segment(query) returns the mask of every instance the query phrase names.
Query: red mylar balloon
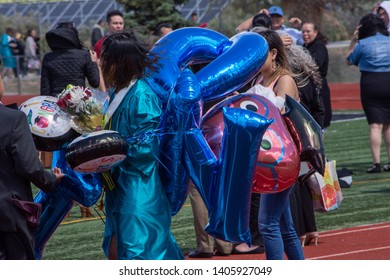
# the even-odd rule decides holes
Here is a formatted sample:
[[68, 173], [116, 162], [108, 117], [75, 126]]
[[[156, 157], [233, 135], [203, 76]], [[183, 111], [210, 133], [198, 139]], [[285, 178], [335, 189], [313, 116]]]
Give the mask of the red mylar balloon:
[[231, 97], [219, 103], [207, 112], [203, 119], [202, 128], [207, 141], [217, 157], [219, 157], [224, 127], [223, 119], [221, 111], [222, 107], [232, 107], [245, 109], [253, 111], [267, 118], [276, 120], [268, 128], [263, 137], [260, 150], [259, 150], [252, 191], [258, 193], [274, 193], [282, 191], [290, 187], [297, 179], [300, 167], [300, 160], [298, 151], [296, 145], [287, 128], [284, 120], [277, 107], [270, 101], [264, 97], [256, 94], [243, 94]]

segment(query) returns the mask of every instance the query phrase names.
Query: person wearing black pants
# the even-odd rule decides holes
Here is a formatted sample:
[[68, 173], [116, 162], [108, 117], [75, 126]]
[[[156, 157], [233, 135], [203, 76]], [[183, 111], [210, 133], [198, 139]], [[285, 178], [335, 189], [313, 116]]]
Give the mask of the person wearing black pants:
[[[35, 245], [37, 220], [39, 220], [39, 204], [33, 203], [33, 199], [31, 183], [46, 192], [54, 191], [56, 184], [64, 175], [59, 168], [54, 168], [51, 173], [46, 171], [38, 157], [38, 153], [35, 147], [27, 119], [26, 115], [21, 111], [9, 108], [1, 104], [1, 98], [4, 90], [4, 86], [0, 76], [0, 117], [2, 128], [0, 131], [0, 191], [0, 260], [30, 260], [35, 259], [34, 250]], [[35, 217], [35, 221], [30, 220]]]

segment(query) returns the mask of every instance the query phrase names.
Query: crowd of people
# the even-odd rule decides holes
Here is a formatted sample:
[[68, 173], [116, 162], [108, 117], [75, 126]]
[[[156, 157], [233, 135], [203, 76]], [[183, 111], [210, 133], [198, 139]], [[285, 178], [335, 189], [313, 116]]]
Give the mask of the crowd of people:
[[0, 55], [3, 62], [3, 68], [0, 75], [5, 79], [16, 77], [26, 77], [28, 73], [40, 74], [39, 44], [38, 43], [39, 38], [35, 29], [30, 29], [27, 31], [25, 36], [20, 33], [15, 31], [15, 29], [11, 27], [7, 27], [1, 37]]
[[[125, 135], [137, 135], [158, 127], [162, 113], [162, 108], [157, 96], [144, 79], [146, 67], [153, 70], [159, 58], [148, 55], [148, 50], [131, 31], [126, 31], [124, 17], [120, 11], [114, 10], [107, 13], [105, 22], [101, 20], [92, 28], [91, 47], [87, 48], [80, 39], [76, 26], [71, 22], [63, 22], [44, 35], [51, 50], [40, 61], [36, 30], [28, 30], [25, 38], [11, 28], [7, 28], [1, 38], [1, 52], [3, 67], [0, 78], [0, 117], [5, 125], [0, 134], [0, 161], [5, 168], [0, 169], [0, 259], [33, 259], [34, 232], [16, 208], [15, 199], [32, 202], [31, 182], [46, 192], [54, 189], [56, 183], [65, 175], [57, 168], [53, 168], [52, 173], [45, 171], [38, 158], [24, 114], [1, 105], [1, 97], [4, 91], [2, 77], [25, 75], [30, 71], [41, 71], [40, 95], [57, 96], [69, 84], [92, 87], [106, 93], [110, 98], [108, 113], [104, 120], [104, 128], [115, 130]], [[108, 259], [184, 259], [183, 255], [170, 230], [171, 220], [171, 210], [159, 176], [158, 165], [159, 141], [155, 137], [152, 141], [133, 144], [125, 160], [106, 174], [105, 183], [110, 182], [115, 186], [105, 193], [105, 205], [106, 219], [103, 242], [103, 249]], [[290, 27], [285, 26], [285, 14], [280, 6], [272, 6], [245, 20], [236, 28], [236, 32], [255, 32], [264, 37], [268, 44], [267, 58], [259, 73], [236, 94], [249, 92], [258, 85], [272, 90], [276, 96], [285, 99], [287, 94], [302, 104], [309, 112], [324, 131], [331, 125], [332, 111], [327, 75], [329, 59], [326, 45], [327, 41], [314, 22], [306, 21], [295, 17], [289, 20]], [[189, 186], [197, 247], [189, 253], [188, 258], [211, 258], [215, 255], [226, 256], [232, 254], [260, 254], [265, 252], [267, 259], [304, 259], [303, 247], [319, 241], [310, 190], [303, 179], [305, 173], [301, 172], [297, 181], [287, 190], [271, 194], [252, 193], [249, 225], [252, 237], [252, 244], [235, 244], [209, 236], [204, 230], [208, 217], [207, 207], [193, 184]], [[361, 99], [369, 126], [373, 165], [366, 171], [370, 173], [381, 172], [380, 153], [383, 132], [389, 160], [383, 167], [383, 171], [390, 171], [390, 100], [387, 95], [386, 81], [390, 78], [390, 50], [389, 25], [390, 0], [375, 6], [373, 12], [362, 18], [353, 35], [346, 60], [350, 64], [359, 66], [361, 73]], [[156, 26], [155, 34], [160, 38], [174, 31], [170, 23], [162, 23]], [[82, 217], [92, 216], [90, 209], [81, 206]], [[307, 162], [301, 162], [301, 170], [307, 170]], [[193, 14], [193, 22], [199, 26], [197, 15]], [[7, 181], [15, 181], [11, 190], [8, 186]], [[19, 153], [25, 150], [29, 153], [23, 155]]]

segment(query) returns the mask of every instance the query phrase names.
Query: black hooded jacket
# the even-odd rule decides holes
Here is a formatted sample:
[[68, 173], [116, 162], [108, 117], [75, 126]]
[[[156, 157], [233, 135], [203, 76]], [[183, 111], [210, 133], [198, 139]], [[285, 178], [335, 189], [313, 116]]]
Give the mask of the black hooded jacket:
[[68, 28], [57, 28], [46, 33], [46, 39], [48, 44], [52, 51], [44, 56], [42, 65], [41, 82], [41, 95], [56, 96], [64, 90], [68, 84], [76, 85], [86, 87], [86, 78], [87, 78], [90, 86], [96, 89], [99, 85], [99, 71], [97, 63], [92, 61], [88, 49], [83, 49], [80, 43], [76, 29]]

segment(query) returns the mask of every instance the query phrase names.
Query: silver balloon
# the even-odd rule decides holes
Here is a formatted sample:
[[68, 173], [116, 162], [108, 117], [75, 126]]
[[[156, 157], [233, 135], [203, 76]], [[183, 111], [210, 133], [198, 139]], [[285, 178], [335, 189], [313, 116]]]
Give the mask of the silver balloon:
[[50, 96], [37, 96], [29, 99], [20, 105], [19, 110], [26, 114], [28, 123], [37, 149], [43, 151], [54, 151], [66, 147], [66, 145], [79, 135], [76, 131], [73, 130], [67, 120], [63, 118], [57, 105], [58, 98]]
[[300, 141], [301, 149], [300, 157], [302, 161], [306, 161], [310, 162], [316, 171], [323, 175], [325, 171], [325, 158], [324, 145], [322, 137], [322, 129], [307, 110], [298, 102], [291, 97], [286, 94], [286, 112], [283, 117], [287, 117], [291, 120]]

